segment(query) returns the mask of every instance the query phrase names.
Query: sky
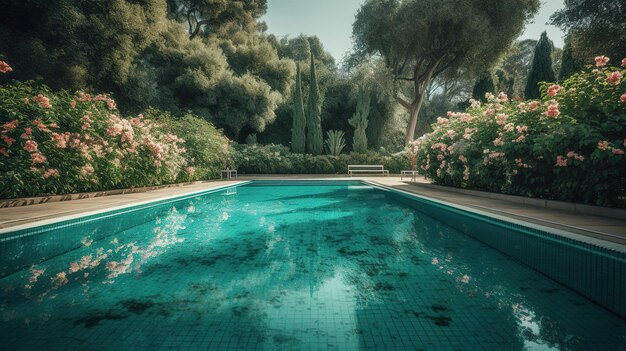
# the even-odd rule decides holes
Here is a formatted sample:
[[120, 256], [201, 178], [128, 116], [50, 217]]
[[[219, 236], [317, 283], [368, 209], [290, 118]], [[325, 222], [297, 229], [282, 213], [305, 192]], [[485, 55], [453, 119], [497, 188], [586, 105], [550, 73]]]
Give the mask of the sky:
[[[302, 33], [306, 35], [315, 35], [319, 37], [327, 51], [339, 62], [351, 48], [352, 25], [356, 12], [364, 0], [268, 0], [268, 11], [261, 19], [268, 24], [268, 32], [280, 37], [284, 36], [295, 37]], [[542, 5], [539, 12], [534, 19], [533, 23], [529, 24], [520, 38], [525, 39], [539, 39], [541, 32], [547, 31], [549, 37], [558, 48], [563, 46], [563, 33], [556, 27], [547, 25], [550, 15], [564, 6], [562, 0], [542, 0]]]

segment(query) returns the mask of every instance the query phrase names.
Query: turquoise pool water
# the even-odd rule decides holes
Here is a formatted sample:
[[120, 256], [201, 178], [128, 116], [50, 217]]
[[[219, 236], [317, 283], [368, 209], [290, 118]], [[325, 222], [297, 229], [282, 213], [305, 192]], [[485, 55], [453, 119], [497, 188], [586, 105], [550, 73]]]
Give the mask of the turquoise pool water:
[[0, 329], [2, 350], [43, 350], [72, 349], [89, 350], [207, 349], [222, 350], [359, 350], [624, 350], [626, 343], [626, 322], [572, 291], [474, 239], [400, 202], [395, 194], [358, 183], [332, 183], [335, 185], [279, 186], [249, 184], [127, 214], [72, 225], [51, 231], [0, 242]]

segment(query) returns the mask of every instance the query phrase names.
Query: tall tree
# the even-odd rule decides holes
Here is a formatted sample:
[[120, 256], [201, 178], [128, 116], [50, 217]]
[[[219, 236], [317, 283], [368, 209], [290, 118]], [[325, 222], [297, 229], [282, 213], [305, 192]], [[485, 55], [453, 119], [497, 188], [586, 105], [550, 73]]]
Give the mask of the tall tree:
[[524, 95], [526, 99], [537, 99], [541, 96], [538, 84], [541, 82], [552, 82], [556, 81], [555, 75], [552, 66], [552, 55], [553, 45], [551, 41], [547, 36], [547, 33], [544, 31], [536, 45], [532, 65], [528, 77]]
[[622, 0], [565, 0], [565, 7], [551, 16], [552, 24], [558, 26], [570, 35], [573, 56], [584, 62], [592, 62], [593, 56], [605, 55], [615, 60], [621, 60], [626, 54], [626, 2]]
[[474, 85], [472, 92], [472, 97], [476, 100], [482, 101], [486, 101], [486, 96], [485, 98], [486, 93], [494, 93], [495, 87], [492, 76], [491, 72], [485, 70], [479, 77]]
[[539, 0], [496, 0], [485, 6], [483, 0], [367, 0], [358, 11], [353, 27], [356, 55], [364, 57], [374, 54], [380, 54], [385, 60], [387, 66], [396, 81], [410, 83], [408, 98], [404, 97], [398, 88], [396, 96], [398, 103], [406, 109], [410, 116], [405, 135], [406, 143], [413, 140], [419, 112], [428, 86], [431, 80], [444, 72], [463, 70], [467, 71], [480, 70], [495, 60], [521, 32], [526, 21], [538, 10]]
[[267, 0], [168, 0], [168, 10], [170, 17], [186, 23], [190, 40], [201, 34], [207, 35], [214, 34], [220, 34], [232, 29], [252, 32], [256, 30], [257, 20], [267, 11]]
[[352, 118], [349, 121], [350, 125], [355, 129], [353, 140], [353, 151], [359, 153], [365, 153], [367, 150], [367, 137], [366, 130], [368, 126], [368, 119], [370, 108], [371, 93], [366, 89], [360, 87], [358, 94], [356, 111]]
[[291, 146], [292, 152], [303, 154], [305, 151], [306, 119], [303, 102], [302, 91], [301, 72], [299, 63], [297, 64], [296, 75], [296, 83], [293, 96], [293, 113], [292, 136]]
[[311, 55], [309, 91], [307, 109], [307, 121], [306, 140], [307, 152], [317, 156], [323, 153], [323, 135], [321, 125], [321, 112], [322, 102], [318, 84], [317, 77], [313, 55]]
[[559, 74], [559, 80], [562, 81], [566, 79], [573, 74], [579, 71], [584, 67], [583, 62], [574, 56], [573, 50], [570, 37], [568, 36], [565, 41], [565, 44], [563, 50], [560, 69]]

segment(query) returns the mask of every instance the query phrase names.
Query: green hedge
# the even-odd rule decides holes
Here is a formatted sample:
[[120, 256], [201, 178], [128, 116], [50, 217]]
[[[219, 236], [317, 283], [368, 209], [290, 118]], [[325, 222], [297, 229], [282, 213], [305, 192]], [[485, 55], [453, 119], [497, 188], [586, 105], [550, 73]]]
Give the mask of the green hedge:
[[348, 164], [381, 164], [392, 173], [398, 173], [402, 170], [410, 168], [409, 159], [402, 153], [393, 155], [371, 152], [364, 154], [350, 153], [337, 156], [300, 154], [291, 153], [287, 147], [280, 145], [234, 145], [236, 151], [234, 156], [235, 164], [240, 174], [347, 174]]
[[600, 59], [598, 67], [589, 67], [559, 84], [542, 84], [542, 99], [523, 102], [509, 102], [506, 95], [490, 96], [486, 105], [472, 100], [472, 106], [464, 113], [449, 113], [448, 118], [440, 118], [433, 126], [434, 131], [415, 142], [417, 163], [423, 173], [437, 184], [527, 196], [609, 206], [626, 207], [626, 160], [624, 154], [626, 147], [626, 83], [622, 77], [626, 72], [623, 68], [605, 67]]

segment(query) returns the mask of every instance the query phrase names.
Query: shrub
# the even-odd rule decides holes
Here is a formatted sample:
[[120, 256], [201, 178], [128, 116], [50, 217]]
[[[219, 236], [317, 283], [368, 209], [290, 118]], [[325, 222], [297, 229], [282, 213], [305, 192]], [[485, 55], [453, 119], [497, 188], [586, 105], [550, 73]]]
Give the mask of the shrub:
[[[5, 198], [103, 190], [117, 188], [155, 185], [213, 177], [223, 162], [222, 158], [227, 156], [228, 141], [209, 124], [193, 116], [186, 116], [179, 120], [155, 110], [150, 111], [150, 117], [141, 115], [131, 118], [121, 117], [114, 100], [105, 94], [92, 96], [87, 93], [52, 92], [49, 88], [28, 83], [14, 82], [5, 86], [0, 86], [0, 137], [0, 197]], [[188, 139], [183, 139], [177, 135], [183, 135]]]
[[327, 155], [315, 156], [308, 154], [292, 154], [287, 147], [280, 145], [235, 145], [234, 161], [240, 174], [347, 174], [348, 164], [381, 164], [392, 173], [398, 173], [404, 169], [410, 169], [409, 159], [404, 153], [388, 154], [370, 152], [363, 154], [354, 153], [335, 156]]
[[510, 102], [504, 93], [496, 97], [489, 93], [486, 105], [472, 100], [472, 106], [463, 113], [448, 113], [448, 118], [439, 118], [432, 131], [418, 141], [417, 161], [422, 172], [438, 184], [528, 196], [611, 206], [625, 206], [626, 162], [623, 155], [626, 146], [626, 83], [622, 78], [626, 70], [605, 66], [606, 62], [600, 59], [597, 67], [589, 67], [559, 84], [542, 84], [542, 98], [519, 103]]

